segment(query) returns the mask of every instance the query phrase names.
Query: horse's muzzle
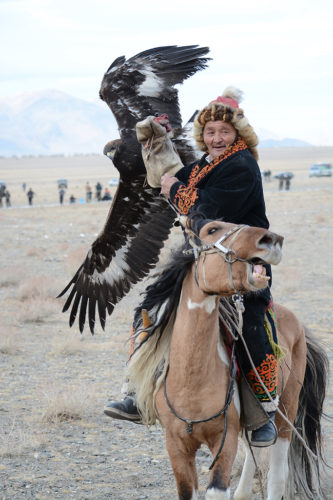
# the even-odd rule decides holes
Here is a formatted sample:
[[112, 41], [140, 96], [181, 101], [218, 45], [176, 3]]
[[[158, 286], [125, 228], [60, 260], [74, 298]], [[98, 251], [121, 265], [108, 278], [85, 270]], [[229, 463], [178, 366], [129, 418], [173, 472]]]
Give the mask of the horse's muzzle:
[[268, 231], [258, 240], [257, 244], [257, 248], [264, 251], [264, 252], [260, 257], [265, 263], [275, 265], [279, 264], [282, 258], [282, 247], [284, 238], [278, 234]]

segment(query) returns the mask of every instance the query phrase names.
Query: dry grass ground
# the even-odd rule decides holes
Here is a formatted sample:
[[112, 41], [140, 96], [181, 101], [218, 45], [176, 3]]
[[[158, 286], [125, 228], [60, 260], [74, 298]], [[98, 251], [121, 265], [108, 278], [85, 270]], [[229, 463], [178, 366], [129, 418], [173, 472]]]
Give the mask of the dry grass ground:
[[[67, 177], [69, 184], [68, 194], [84, 198], [84, 186], [88, 180], [93, 187], [98, 180], [105, 186], [108, 180], [117, 176], [108, 158], [94, 156], [68, 158], [0, 159], [0, 179], [6, 181], [12, 196], [13, 208], [0, 210], [1, 241], [0, 306], [0, 348], [1, 370], [0, 405], [0, 499], [98, 499], [111, 498], [117, 500], [139, 499], [162, 500], [176, 497], [173, 476], [165, 449], [163, 434], [160, 428], [147, 429], [133, 424], [114, 421], [104, 416], [102, 410], [107, 397], [118, 398], [128, 352], [127, 339], [133, 311], [142, 284], [119, 304], [103, 332], [99, 328], [93, 338], [87, 331], [81, 336], [76, 325], [70, 330], [68, 326], [68, 316], [60, 313], [63, 301], [55, 297], [68, 281], [81, 262], [90, 244], [104, 224], [109, 206], [106, 202], [89, 204], [59, 205], [56, 180]], [[276, 180], [264, 183], [266, 202], [272, 229], [285, 236], [284, 257], [282, 263], [274, 269], [273, 298], [292, 309], [322, 342], [332, 362], [333, 332], [332, 328], [333, 284], [333, 178], [308, 178], [308, 169], [314, 161], [333, 161], [333, 148], [306, 148], [308, 149], [262, 150], [260, 167], [273, 172], [291, 170], [295, 173], [290, 192], [280, 191]], [[210, 456], [203, 449], [198, 456], [201, 496], [207, 483]], [[333, 426], [324, 423], [324, 443], [329, 462], [333, 466]], [[23, 181], [37, 193], [33, 207], [28, 207], [22, 188]], [[333, 478], [328, 475], [323, 478], [328, 498], [333, 499]], [[333, 397], [331, 388], [326, 403], [327, 413], [333, 414]], [[234, 469], [235, 479], [240, 469], [239, 460]]]

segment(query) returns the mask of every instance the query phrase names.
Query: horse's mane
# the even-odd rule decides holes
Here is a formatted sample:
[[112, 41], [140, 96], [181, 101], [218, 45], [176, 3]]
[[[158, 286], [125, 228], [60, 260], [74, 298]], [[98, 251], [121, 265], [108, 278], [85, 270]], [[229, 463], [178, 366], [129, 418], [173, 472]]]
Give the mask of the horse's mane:
[[[203, 224], [209, 220], [201, 213], [197, 212], [187, 219], [185, 237], [185, 242], [181, 248], [173, 252], [170, 260], [163, 270], [154, 276], [155, 280], [145, 291], [143, 300], [135, 310], [134, 323], [134, 332], [133, 336], [137, 344], [128, 364], [128, 392], [136, 392], [136, 400], [143, 422], [147, 425], [153, 425], [156, 421], [157, 415], [155, 405], [155, 396], [166, 375], [168, 369], [170, 346], [176, 310], [180, 299], [183, 282], [194, 259], [193, 253], [184, 253], [184, 251], [192, 248], [188, 235], [191, 231], [191, 241], [199, 244], [198, 234]], [[142, 310], [147, 310], [150, 326], [143, 325]]]
[[145, 331], [147, 334], [145, 338], [136, 348], [137, 349], [152, 336], [156, 331], [161, 336], [168, 322], [171, 312], [177, 307], [179, 300], [183, 282], [193, 260], [193, 255], [184, 254], [183, 251], [191, 248], [188, 239], [183, 246], [172, 254], [172, 259], [161, 272], [154, 275], [155, 280], [152, 284], [148, 286], [144, 293], [144, 297], [141, 303], [136, 307], [134, 317], [134, 336], [138, 336], [143, 331], [142, 318], [141, 313], [143, 309], [147, 310], [151, 324]]
[[[190, 243], [186, 240], [184, 245], [177, 251], [173, 252], [172, 258], [163, 271], [155, 275], [155, 281], [146, 288], [142, 302], [135, 310], [134, 322], [133, 326], [134, 330], [133, 336], [137, 345], [131, 355], [128, 365], [128, 392], [136, 392], [136, 400], [143, 422], [147, 425], [153, 425], [156, 421], [157, 415], [154, 401], [156, 393], [165, 376], [169, 361], [169, 355], [173, 320], [180, 298], [183, 281], [193, 260], [193, 254], [183, 254], [183, 250], [190, 248]], [[142, 310], [146, 310], [149, 316], [150, 326], [143, 325]]]
[[[187, 234], [184, 230], [185, 241], [182, 247], [177, 250], [172, 252], [171, 259], [162, 271], [154, 275], [155, 280], [143, 293], [144, 297], [141, 303], [135, 309], [133, 328], [134, 328], [134, 337], [138, 337], [143, 330], [141, 311], [146, 309], [151, 323], [150, 327], [144, 329], [147, 335], [138, 345], [134, 351], [133, 354], [153, 335], [158, 331], [158, 336], [162, 335], [172, 313], [178, 305], [183, 282], [186, 275], [194, 259], [193, 254], [187, 254], [183, 252], [192, 248]], [[205, 215], [203, 210], [196, 210], [189, 215], [186, 223], [187, 229], [191, 231], [192, 237], [196, 243], [199, 243], [198, 235], [202, 226], [210, 221]]]

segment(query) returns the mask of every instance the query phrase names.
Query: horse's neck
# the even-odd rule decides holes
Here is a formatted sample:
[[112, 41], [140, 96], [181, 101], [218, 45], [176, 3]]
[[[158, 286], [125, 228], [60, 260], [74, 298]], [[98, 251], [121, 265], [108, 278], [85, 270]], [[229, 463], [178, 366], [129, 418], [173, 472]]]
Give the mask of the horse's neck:
[[187, 378], [192, 376], [201, 377], [207, 372], [214, 370], [214, 366], [217, 361], [218, 321], [218, 297], [206, 294], [199, 289], [194, 279], [193, 274], [189, 273], [184, 280], [180, 302], [177, 313], [172, 336], [170, 352], [170, 370], [175, 370], [179, 378], [182, 375]]

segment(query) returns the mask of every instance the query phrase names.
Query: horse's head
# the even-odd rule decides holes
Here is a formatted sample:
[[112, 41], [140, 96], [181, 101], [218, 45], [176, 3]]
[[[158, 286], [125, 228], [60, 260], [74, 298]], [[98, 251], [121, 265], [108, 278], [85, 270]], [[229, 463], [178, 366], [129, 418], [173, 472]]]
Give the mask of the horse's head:
[[204, 291], [221, 295], [228, 295], [238, 292], [255, 291], [265, 288], [269, 281], [264, 264], [277, 264], [281, 261], [283, 237], [266, 229], [217, 221], [202, 221], [198, 228], [197, 236], [195, 233], [195, 227], [190, 223], [193, 232], [190, 241], [193, 248], [192, 252], [197, 256], [196, 275], [200, 288]]

